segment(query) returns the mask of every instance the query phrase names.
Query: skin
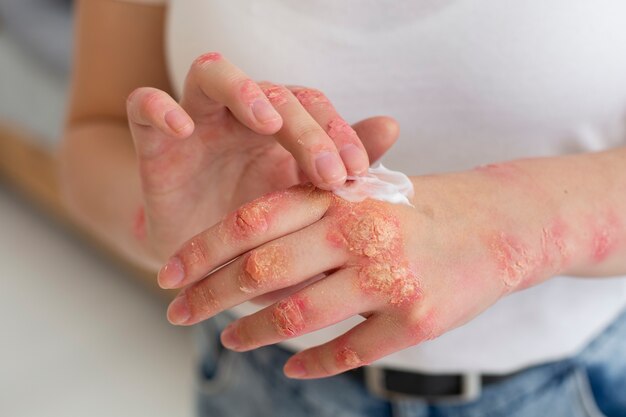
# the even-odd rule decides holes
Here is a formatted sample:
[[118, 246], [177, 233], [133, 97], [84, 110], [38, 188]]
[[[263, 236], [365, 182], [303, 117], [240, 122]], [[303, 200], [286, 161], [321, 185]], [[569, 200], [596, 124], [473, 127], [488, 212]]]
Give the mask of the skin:
[[76, 6], [76, 45], [69, 106], [61, 152], [61, 184], [67, 206], [76, 219], [131, 262], [156, 271], [172, 252], [191, 236], [216, 223], [227, 213], [263, 194], [287, 188], [307, 180], [326, 190], [344, 182], [347, 174], [359, 175], [394, 143], [398, 134], [397, 124], [391, 118], [381, 117], [367, 119], [344, 129], [334, 138], [330, 136], [329, 120], [338, 120], [347, 125], [322, 92], [311, 88], [255, 82], [218, 52], [207, 52], [191, 63], [182, 97], [174, 99], [167, 75], [163, 49], [165, 8], [108, 0], [80, 0]]
[[[626, 207], [625, 150], [497, 164], [462, 173], [413, 178], [418, 198], [412, 208], [365, 202], [348, 207], [328, 192], [305, 186], [287, 189], [307, 177], [320, 188], [333, 188], [318, 172], [317, 155], [341, 160], [343, 167], [331, 162], [338, 184], [344, 172], [357, 174], [365, 166], [362, 148], [367, 149], [370, 161], [378, 158], [397, 138], [397, 125], [389, 119], [370, 119], [353, 126], [358, 142], [321, 91], [255, 82], [216, 52], [202, 55], [191, 66], [183, 97], [174, 99], [167, 75], [163, 47], [165, 9], [106, 0], [79, 0], [76, 9], [76, 42], [71, 94], [61, 156], [61, 182], [67, 204], [76, 219], [136, 264], [155, 269], [177, 248], [181, 247], [158, 276], [163, 287], [184, 289], [169, 308], [170, 321], [192, 325], [240, 302], [264, 296], [276, 302], [256, 314], [233, 323], [222, 336], [225, 346], [242, 351], [277, 342], [359, 314], [368, 320], [338, 339], [296, 355], [285, 365], [287, 375], [313, 379], [341, 372], [434, 337], [469, 320], [504, 295], [537, 284], [557, 274], [592, 276], [625, 275], [624, 231]], [[364, 242], [366, 234], [331, 233], [354, 216], [396, 224], [390, 252]], [[285, 249], [280, 269], [260, 258], [269, 242]], [[250, 260], [253, 264], [259, 286], [243, 287], [240, 280]], [[393, 256], [406, 271], [393, 270]], [[352, 144], [362, 153], [354, 161]], [[234, 262], [214, 273], [213, 269], [230, 261]], [[265, 195], [250, 206], [249, 200]]]
[[[238, 319], [223, 331], [222, 344], [235, 351], [247, 351], [320, 329], [359, 314], [367, 320], [332, 341], [296, 354], [285, 364], [285, 374], [295, 378], [322, 378], [370, 363], [382, 357], [434, 338], [467, 322], [505, 296], [539, 284], [556, 275], [591, 277], [626, 275], [626, 147], [604, 152], [515, 161], [463, 172], [412, 178], [416, 192], [412, 207], [369, 200], [351, 204], [326, 191], [303, 185], [278, 194], [267, 195], [245, 207], [265, 206], [264, 217], [248, 225], [257, 232], [240, 236], [231, 217], [194, 237], [176, 252], [170, 262], [182, 259], [180, 280], [174, 283], [165, 268], [158, 276], [162, 287], [182, 289], [167, 312], [170, 322], [190, 326], [226, 309], [259, 296], [283, 290], [273, 303], [252, 315]], [[250, 259], [262, 267], [255, 286], [242, 289], [237, 278], [249, 265]], [[201, 260], [190, 264], [184, 261], [194, 242], [201, 242], [205, 252]], [[320, 273], [324, 277], [306, 286], [300, 285]], [[210, 309], [206, 303], [195, 304], [193, 299], [210, 300]]]

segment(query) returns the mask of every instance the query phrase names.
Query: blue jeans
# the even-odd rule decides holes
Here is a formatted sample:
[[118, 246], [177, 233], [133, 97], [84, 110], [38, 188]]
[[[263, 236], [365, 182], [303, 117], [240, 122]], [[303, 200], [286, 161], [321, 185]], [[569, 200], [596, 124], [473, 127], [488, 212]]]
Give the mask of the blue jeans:
[[223, 315], [204, 324], [199, 339], [203, 355], [199, 368], [197, 405], [198, 415], [204, 417], [297, 417], [304, 416], [327, 417], [508, 417], [626, 417], [626, 312], [624, 312], [576, 357], [533, 367], [500, 382], [483, 387], [481, 398], [471, 402], [457, 405], [430, 405], [418, 400], [400, 400], [391, 402], [372, 396], [358, 379], [346, 374], [324, 379], [304, 381], [291, 380], [283, 376], [281, 368], [291, 353], [277, 346], [272, 346], [245, 353], [233, 353], [219, 347], [219, 330], [229, 321], [228, 317]]

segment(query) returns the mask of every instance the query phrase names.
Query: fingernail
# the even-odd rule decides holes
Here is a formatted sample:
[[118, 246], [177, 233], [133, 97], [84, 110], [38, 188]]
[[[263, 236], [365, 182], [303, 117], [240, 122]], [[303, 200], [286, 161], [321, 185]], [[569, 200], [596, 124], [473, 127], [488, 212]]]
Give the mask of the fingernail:
[[252, 106], [252, 110], [254, 115], [258, 122], [263, 124], [268, 123], [275, 120], [280, 119], [280, 115], [278, 113], [270, 103], [263, 99], [258, 99], [253, 102]]
[[363, 173], [368, 169], [367, 158], [366, 152], [354, 144], [347, 144], [340, 150], [340, 155], [345, 165], [348, 169], [352, 175], [359, 175]]
[[183, 266], [181, 260], [177, 257], [172, 257], [163, 268], [159, 271], [157, 279], [160, 286], [165, 289], [175, 288], [181, 284], [185, 276]]
[[346, 177], [346, 173], [344, 168], [343, 163], [337, 154], [333, 152], [323, 152], [317, 155], [315, 163], [318, 174], [328, 185], [345, 181]]
[[173, 324], [178, 325], [185, 324], [191, 317], [191, 313], [185, 296], [181, 295], [174, 299], [174, 300], [169, 306], [167, 315], [169, 321]]
[[183, 130], [189, 125], [193, 123], [190, 117], [186, 113], [179, 109], [173, 109], [165, 114], [165, 120], [167, 124], [173, 131], [177, 133]]
[[307, 372], [303, 362], [299, 359], [295, 359], [288, 362], [287, 363], [284, 368], [284, 372], [287, 377], [294, 378], [302, 378], [306, 376]]
[[221, 337], [222, 344], [227, 348], [233, 350], [238, 349], [241, 345], [241, 341], [238, 335], [234, 324], [229, 324], [223, 331]]

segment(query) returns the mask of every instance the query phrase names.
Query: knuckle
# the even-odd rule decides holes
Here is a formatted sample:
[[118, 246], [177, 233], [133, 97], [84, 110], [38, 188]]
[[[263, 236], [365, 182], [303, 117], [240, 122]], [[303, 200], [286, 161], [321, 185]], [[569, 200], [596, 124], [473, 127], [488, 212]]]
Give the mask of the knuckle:
[[260, 94], [259, 86], [251, 79], [244, 79], [238, 82], [237, 88], [243, 101], [248, 104], [251, 104]]
[[179, 255], [186, 270], [192, 271], [194, 267], [205, 265], [209, 262], [209, 253], [205, 240], [200, 236], [196, 236], [186, 243]]
[[432, 340], [439, 336], [442, 333], [439, 329], [437, 322], [433, 317], [433, 313], [421, 314], [414, 314], [408, 314], [406, 325], [405, 323], [406, 330], [405, 334], [406, 334], [411, 344], [415, 345], [427, 341]]
[[277, 303], [272, 310], [272, 323], [277, 334], [281, 336], [292, 337], [301, 334], [305, 327], [304, 310], [304, 303], [302, 299], [294, 297], [290, 297]]
[[329, 122], [327, 129], [328, 136], [335, 140], [340, 139], [345, 142], [350, 143], [356, 143], [358, 140], [356, 132], [349, 123], [347, 123], [342, 117], [337, 117]]
[[307, 124], [296, 131], [295, 138], [296, 143], [305, 147], [312, 152], [319, 152], [325, 150], [330, 150], [333, 148], [329, 148], [323, 139], [324, 134], [321, 130], [318, 125], [311, 125]]
[[319, 104], [324, 104], [326, 105], [330, 103], [328, 99], [324, 93], [319, 90], [311, 88], [304, 88], [296, 90], [295, 95], [298, 100], [304, 107], [308, 107], [313, 106]]
[[205, 315], [215, 311], [220, 311], [220, 304], [213, 290], [207, 285], [196, 285], [187, 295], [188, 301], [193, 311], [197, 314]]
[[275, 84], [267, 83], [262, 83], [261, 88], [263, 92], [268, 99], [274, 106], [278, 107], [287, 104], [290, 92], [285, 86]]
[[350, 369], [359, 367], [365, 364], [365, 362], [357, 352], [352, 348], [348, 346], [343, 346], [336, 351], [335, 358], [337, 366], [341, 369], [345, 369], [346, 368]]
[[233, 225], [235, 234], [238, 236], [243, 238], [257, 235], [267, 231], [268, 225], [269, 206], [260, 202], [251, 202], [241, 207], [235, 212]]
[[276, 245], [265, 246], [254, 250], [248, 255], [243, 264], [243, 269], [240, 274], [239, 281], [241, 290], [248, 293], [253, 292], [261, 288], [270, 288], [276, 286], [286, 275], [288, 259], [287, 251], [284, 246], [276, 244]]

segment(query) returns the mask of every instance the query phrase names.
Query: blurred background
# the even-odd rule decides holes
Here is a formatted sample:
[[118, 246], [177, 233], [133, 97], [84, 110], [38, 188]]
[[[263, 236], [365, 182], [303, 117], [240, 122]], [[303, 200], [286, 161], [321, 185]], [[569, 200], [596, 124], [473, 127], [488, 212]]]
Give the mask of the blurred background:
[[177, 328], [168, 324], [164, 317], [170, 295], [156, 289], [154, 276], [125, 265], [67, 218], [60, 203], [57, 186], [55, 150], [60, 142], [71, 56], [72, 22], [72, 0], [0, 0], [0, 391], [0, 416], [184, 416], [193, 415], [193, 343], [189, 329]]

